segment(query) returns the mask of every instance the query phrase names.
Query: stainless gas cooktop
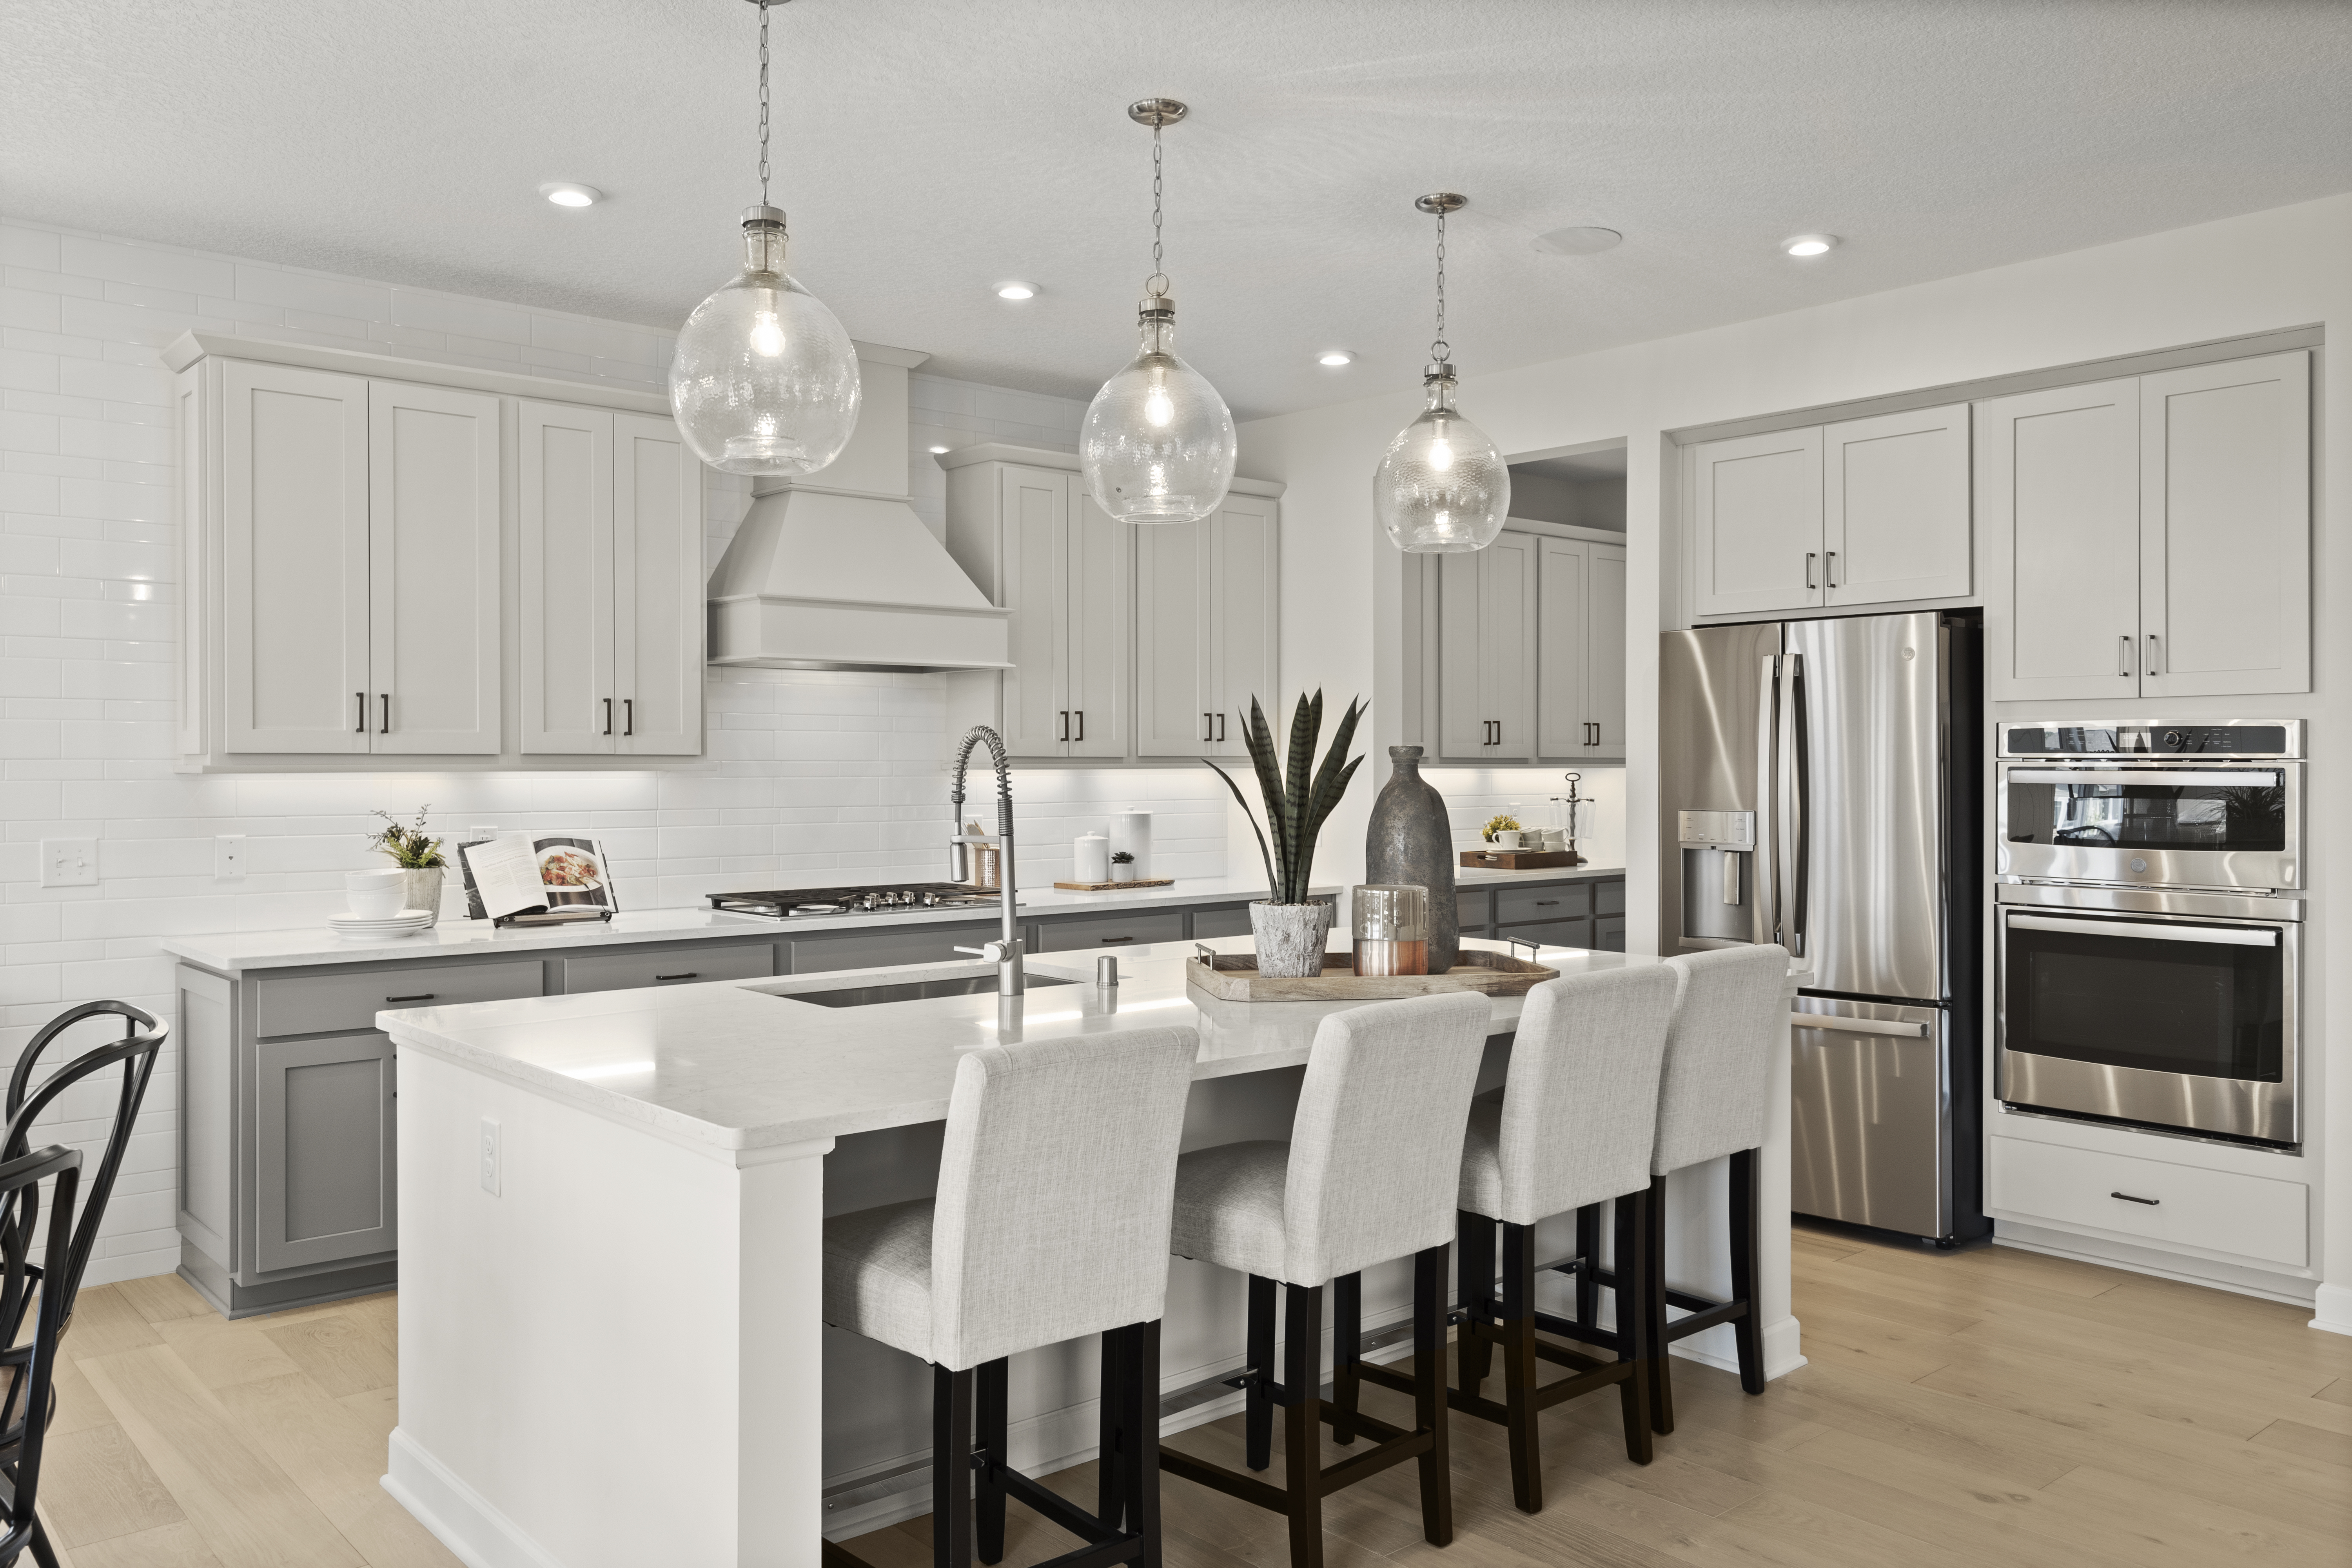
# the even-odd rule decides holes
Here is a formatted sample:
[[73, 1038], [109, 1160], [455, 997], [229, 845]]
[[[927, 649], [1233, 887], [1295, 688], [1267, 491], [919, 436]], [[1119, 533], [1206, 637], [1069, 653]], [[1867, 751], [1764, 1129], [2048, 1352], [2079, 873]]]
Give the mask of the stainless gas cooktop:
[[866, 913], [899, 913], [940, 909], [997, 909], [1002, 896], [993, 889], [982, 890], [961, 883], [932, 882], [856, 887], [814, 888], [708, 894], [712, 908], [734, 913], [782, 919]]

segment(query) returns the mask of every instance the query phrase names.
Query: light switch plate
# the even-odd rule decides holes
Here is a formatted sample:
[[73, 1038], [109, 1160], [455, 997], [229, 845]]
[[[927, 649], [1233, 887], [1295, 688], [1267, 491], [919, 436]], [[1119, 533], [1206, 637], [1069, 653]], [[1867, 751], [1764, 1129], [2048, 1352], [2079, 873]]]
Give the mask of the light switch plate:
[[239, 879], [246, 874], [245, 857], [245, 836], [234, 834], [215, 835], [215, 875], [216, 879]]
[[43, 839], [40, 844], [40, 883], [42, 887], [56, 888], [96, 885], [99, 881], [97, 847], [95, 839]]
[[500, 1194], [502, 1155], [502, 1131], [500, 1122], [486, 1118], [480, 1121], [479, 1152], [480, 1183], [483, 1190], [493, 1195]]

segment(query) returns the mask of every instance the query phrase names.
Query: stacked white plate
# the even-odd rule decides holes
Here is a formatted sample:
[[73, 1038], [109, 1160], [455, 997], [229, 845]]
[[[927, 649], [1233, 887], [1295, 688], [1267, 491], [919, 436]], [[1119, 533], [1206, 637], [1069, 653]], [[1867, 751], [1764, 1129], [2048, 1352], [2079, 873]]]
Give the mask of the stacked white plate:
[[433, 910], [409, 910], [390, 917], [368, 918], [346, 912], [329, 916], [326, 922], [338, 936], [350, 940], [379, 941], [409, 936], [430, 929], [436, 920]]

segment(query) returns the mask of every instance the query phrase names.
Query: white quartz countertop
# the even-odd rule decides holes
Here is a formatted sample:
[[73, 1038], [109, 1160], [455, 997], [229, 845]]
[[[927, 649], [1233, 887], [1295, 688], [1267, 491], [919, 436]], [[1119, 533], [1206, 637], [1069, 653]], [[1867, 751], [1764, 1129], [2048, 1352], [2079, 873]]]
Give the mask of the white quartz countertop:
[[[438, 960], [639, 943], [746, 941], [927, 923], [982, 922], [999, 918], [997, 904], [978, 907], [777, 919], [693, 908], [619, 912], [611, 922], [499, 928], [488, 921], [446, 921], [417, 935], [374, 942], [345, 941], [325, 926], [283, 931], [169, 936], [159, 940], [163, 952], [227, 975], [255, 969], [341, 963]], [[1016, 889], [1017, 910], [1025, 918], [1045, 918], [1231, 902], [1265, 897], [1264, 885], [1247, 878], [1181, 879], [1171, 886], [1100, 893], [1074, 892], [1051, 888]], [[1317, 895], [1338, 894], [1335, 885], [1314, 887]]]
[[[1119, 952], [1121, 985], [1107, 994], [1092, 984], [1092, 954], [1042, 954], [1026, 964], [1033, 989], [1002, 1006], [994, 992], [845, 1008], [792, 1001], [793, 993], [993, 972], [992, 967], [962, 963], [386, 1011], [377, 1018], [401, 1048], [423, 1051], [687, 1142], [742, 1151], [944, 1119], [960, 1056], [976, 1045], [1166, 1025], [1192, 1025], [1202, 1037], [1196, 1079], [1304, 1064], [1321, 1018], [1359, 1003], [1242, 1003], [1215, 1000], [1187, 987], [1182, 966], [1194, 943], [1165, 943]], [[1543, 962], [1567, 973], [1657, 963], [1655, 958], [1557, 948], [1544, 950]], [[1493, 1034], [1515, 1030], [1523, 1003], [1520, 996], [1493, 997]], [[1222, 952], [1249, 951], [1248, 937], [1207, 942]], [[1076, 984], [1037, 986], [1039, 976], [1060, 976]]]

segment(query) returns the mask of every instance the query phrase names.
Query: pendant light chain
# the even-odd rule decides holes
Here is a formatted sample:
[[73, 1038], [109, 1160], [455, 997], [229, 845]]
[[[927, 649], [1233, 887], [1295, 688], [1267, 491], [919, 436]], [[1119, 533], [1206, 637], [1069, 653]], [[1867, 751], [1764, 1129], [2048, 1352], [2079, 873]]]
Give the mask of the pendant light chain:
[[1450, 345], [1445, 339], [1445, 212], [1442, 208], [1437, 212], [1435, 333], [1431, 351], [1431, 360], [1443, 363], [1450, 357]]
[[770, 61], [769, 20], [770, 0], [760, 0], [759, 67], [759, 129], [760, 149], [758, 170], [761, 187], [761, 205], [770, 205]]
[[[1153, 238], [1152, 252], [1154, 270], [1151, 279], [1147, 279], [1147, 292], [1162, 295], [1166, 293], [1169, 281], [1162, 268], [1162, 207], [1163, 176], [1161, 125], [1155, 122], [1152, 128], [1153, 139], [1152, 155], [1153, 166]], [[1160, 284], [1156, 289], [1150, 287], [1154, 279]]]

